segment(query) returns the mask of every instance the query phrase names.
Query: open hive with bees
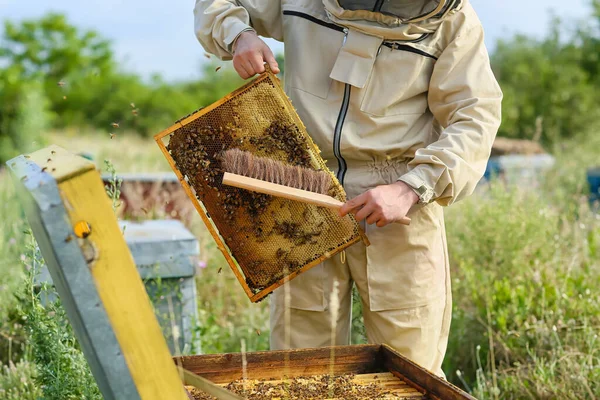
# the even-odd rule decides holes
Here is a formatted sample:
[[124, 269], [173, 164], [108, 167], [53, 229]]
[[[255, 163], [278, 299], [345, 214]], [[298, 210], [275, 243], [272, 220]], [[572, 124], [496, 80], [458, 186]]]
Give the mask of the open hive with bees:
[[[174, 361], [187, 370], [204, 378], [247, 400], [283, 400], [327, 399], [346, 400], [386, 399], [455, 400], [462, 399], [475, 400], [472, 396], [417, 365], [386, 345], [356, 345], [311, 349], [298, 349], [237, 354], [201, 355], [178, 357]], [[186, 386], [195, 400], [214, 400], [215, 398], [192, 386]]]
[[156, 136], [156, 140], [250, 299], [254, 302], [259, 301], [285, 282], [362, 239], [368, 245], [366, 237], [352, 216], [340, 218], [334, 210], [239, 189], [222, 184], [223, 170], [220, 159], [226, 150], [239, 149], [289, 165], [330, 172], [331, 180], [329, 195], [341, 201], [346, 201], [345, 192], [335, 177], [328, 169], [283, 90], [277, 77], [269, 71], [212, 105], [197, 111]]

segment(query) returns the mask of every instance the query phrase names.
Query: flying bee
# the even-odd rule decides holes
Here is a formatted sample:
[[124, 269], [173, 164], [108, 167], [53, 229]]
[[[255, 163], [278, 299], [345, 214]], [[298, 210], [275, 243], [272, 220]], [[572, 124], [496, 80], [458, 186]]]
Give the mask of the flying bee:
[[115, 122], [112, 122], [111, 125], [113, 128], [119, 128], [119, 123]]
[[62, 87], [66, 85], [66, 84], [65, 82], [61, 80], [62, 81], [60, 81], [56, 84], [60, 87]]

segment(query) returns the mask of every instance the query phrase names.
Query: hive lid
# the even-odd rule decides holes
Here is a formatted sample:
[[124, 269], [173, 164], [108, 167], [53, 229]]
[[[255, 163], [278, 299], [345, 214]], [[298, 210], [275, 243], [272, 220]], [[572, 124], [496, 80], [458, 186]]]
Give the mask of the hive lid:
[[120, 224], [122, 229], [124, 229], [124, 237], [135, 261], [136, 265], [152, 265], [158, 263], [168, 263], [183, 257], [195, 256], [199, 255], [199, 244], [196, 238], [192, 234], [180, 221], [174, 220], [149, 220], [141, 222], [121, 221]]

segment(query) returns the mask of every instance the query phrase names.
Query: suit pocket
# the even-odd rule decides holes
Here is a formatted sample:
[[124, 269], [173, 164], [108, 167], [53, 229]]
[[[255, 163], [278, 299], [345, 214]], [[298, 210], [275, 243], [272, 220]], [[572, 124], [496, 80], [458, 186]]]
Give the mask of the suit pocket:
[[445, 288], [445, 276], [446, 264], [443, 234], [442, 213], [438, 209], [439, 205], [432, 203], [411, 214], [412, 221], [410, 226], [391, 224], [383, 228], [368, 226], [367, 233], [372, 245], [367, 248], [369, 297], [371, 311], [395, 310], [426, 305], [443, 295]]
[[324, 265], [320, 264], [297, 276], [288, 283], [289, 288], [283, 287], [277, 289], [277, 296], [283, 296], [284, 300], [286, 295], [286, 290], [289, 290], [290, 302], [290, 307], [294, 309], [309, 311], [323, 311], [326, 309], [324, 292], [325, 274]]
[[360, 108], [365, 113], [381, 117], [398, 115], [419, 114], [424, 114], [428, 107], [427, 95], [435, 61], [434, 56], [417, 53], [412, 51], [412, 47], [405, 45], [402, 49], [391, 49], [383, 44], [376, 61], [370, 77], [365, 88]]

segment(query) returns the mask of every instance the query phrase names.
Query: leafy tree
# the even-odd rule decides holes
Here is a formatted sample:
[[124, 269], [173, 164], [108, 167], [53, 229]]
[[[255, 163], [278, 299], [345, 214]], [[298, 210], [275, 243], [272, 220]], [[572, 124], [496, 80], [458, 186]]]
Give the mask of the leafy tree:
[[[550, 36], [540, 41], [518, 35], [507, 41], [500, 41], [492, 58], [494, 68], [505, 95], [503, 106], [503, 118], [500, 135], [504, 136], [530, 139], [534, 138], [536, 130], [536, 121], [541, 117], [543, 138], [544, 142], [552, 142], [584, 132], [599, 116], [596, 105], [599, 98], [592, 81], [591, 71], [599, 66], [598, 62], [586, 67], [586, 56], [579, 37], [564, 41], [558, 28], [554, 28]], [[554, 21], [553, 26], [559, 26], [558, 21]]]
[[27, 20], [17, 24], [10, 21], [5, 21], [4, 32], [4, 39], [0, 48], [0, 60], [15, 69], [21, 81], [39, 80], [43, 82], [45, 93], [52, 103], [52, 110], [58, 114], [62, 113], [70, 106], [61, 100], [71, 92], [69, 82], [80, 82], [85, 83], [95, 77], [110, 74], [115, 68], [110, 42], [102, 38], [94, 31], [81, 31], [67, 22], [65, 15], [50, 13], [38, 20]]

